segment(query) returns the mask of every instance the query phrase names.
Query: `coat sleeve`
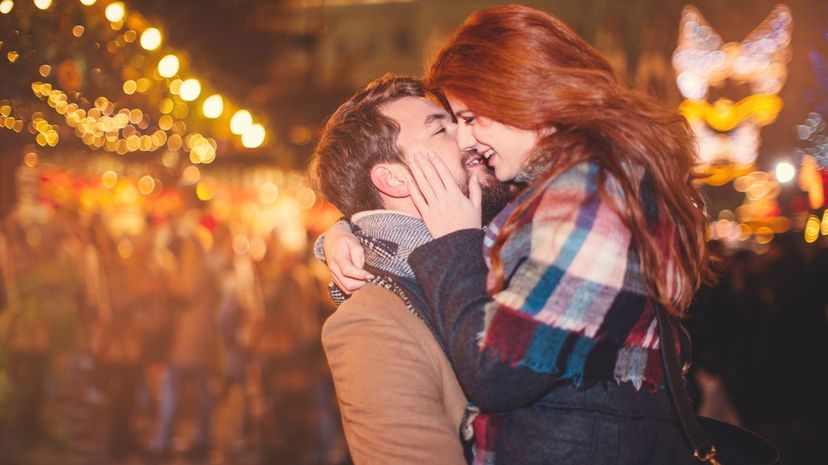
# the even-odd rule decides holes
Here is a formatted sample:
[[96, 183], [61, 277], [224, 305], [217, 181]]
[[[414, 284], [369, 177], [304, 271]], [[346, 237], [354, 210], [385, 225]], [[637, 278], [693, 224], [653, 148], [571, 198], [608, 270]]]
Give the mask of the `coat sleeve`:
[[482, 230], [463, 230], [437, 239], [419, 248], [410, 256], [409, 261], [426, 296], [430, 310], [436, 314], [434, 320], [438, 322], [438, 331], [461, 386], [469, 399], [484, 412], [505, 412], [534, 402], [559, 381], [557, 376], [535, 372], [525, 367], [511, 365], [496, 354], [479, 349], [479, 336], [483, 330], [486, 305], [491, 301], [486, 288], [488, 269], [481, 253], [484, 234]]
[[405, 464], [464, 465], [465, 461], [459, 439], [459, 431], [448, 416], [443, 403], [441, 380], [433, 359], [406, 327], [394, 318], [390, 309], [359, 308], [366, 303], [355, 294], [328, 319], [323, 327], [322, 340], [334, 381], [341, 412], [345, 434], [353, 460], [356, 465], [386, 465]]

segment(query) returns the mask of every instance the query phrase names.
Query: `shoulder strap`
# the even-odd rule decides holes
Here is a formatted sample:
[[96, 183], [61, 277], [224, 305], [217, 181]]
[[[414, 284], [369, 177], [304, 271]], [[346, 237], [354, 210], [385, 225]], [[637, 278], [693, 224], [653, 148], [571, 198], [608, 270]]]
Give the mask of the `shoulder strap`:
[[713, 465], [717, 465], [719, 461], [715, 459], [716, 449], [706, 433], [702, 429], [696, 418], [690, 399], [679, 365], [679, 357], [676, 351], [675, 338], [675, 326], [672, 322], [671, 317], [661, 305], [656, 305], [656, 313], [659, 329], [663, 367], [665, 371], [665, 376], [671, 397], [683, 429], [692, 446], [695, 458], [703, 462], [709, 462]]

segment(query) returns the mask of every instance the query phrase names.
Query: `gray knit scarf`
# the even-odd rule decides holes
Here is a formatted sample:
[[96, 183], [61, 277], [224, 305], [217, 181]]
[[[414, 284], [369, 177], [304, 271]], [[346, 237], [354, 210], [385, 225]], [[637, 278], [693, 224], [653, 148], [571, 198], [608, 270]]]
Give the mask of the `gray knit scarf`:
[[[401, 298], [408, 308], [420, 318], [424, 316], [412, 302], [418, 293], [415, 276], [407, 261], [410, 254], [418, 247], [433, 239], [425, 224], [421, 219], [398, 212], [386, 210], [373, 210], [358, 213], [353, 216], [349, 224], [365, 251], [365, 269], [376, 276], [369, 282], [392, 291]], [[329, 288], [332, 298], [338, 307], [348, 296], [332, 283]]]

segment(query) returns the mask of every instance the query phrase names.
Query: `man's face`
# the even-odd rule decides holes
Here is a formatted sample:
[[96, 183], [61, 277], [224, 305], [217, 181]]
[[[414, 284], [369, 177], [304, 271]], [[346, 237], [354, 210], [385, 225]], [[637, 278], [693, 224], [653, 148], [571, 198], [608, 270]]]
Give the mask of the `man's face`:
[[467, 192], [469, 174], [464, 167], [464, 161], [458, 146], [456, 138], [457, 125], [446, 110], [423, 97], [404, 97], [382, 105], [381, 112], [386, 116], [396, 121], [400, 128], [397, 144], [401, 151], [406, 161], [411, 161], [411, 157], [416, 151], [426, 152], [433, 151], [440, 157], [447, 167], [458, 186], [463, 192]]
[[486, 166], [482, 157], [476, 150], [460, 150], [457, 140], [457, 125], [444, 108], [423, 97], [405, 97], [383, 105], [381, 110], [384, 115], [394, 119], [400, 127], [400, 131], [397, 142], [407, 162], [415, 151], [434, 151], [446, 164], [458, 186], [464, 193], [468, 194], [468, 180], [472, 173], [476, 175], [482, 189], [483, 224], [489, 223], [512, 198], [508, 186], [498, 181], [490, 169]]

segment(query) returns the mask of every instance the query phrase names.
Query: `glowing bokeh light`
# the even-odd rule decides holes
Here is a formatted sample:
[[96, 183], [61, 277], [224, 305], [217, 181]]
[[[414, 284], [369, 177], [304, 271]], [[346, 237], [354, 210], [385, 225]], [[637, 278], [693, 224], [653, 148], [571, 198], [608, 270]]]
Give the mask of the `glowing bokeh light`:
[[182, 99], [186, 101], [192, 101], [198, 98], [200, 94], [201, 90], [200, 82], [196, 79], [188, 79], [183, 81], [180, 87], [179, 92]]
[[203, 182], [199, 182], [196, 186], [196, 194], [198, 199], [202, 201], [208, 201], [213, 198], [214, 194], [211, 188]]
[[123, 91], [126, 95], [130, 95], [134, 94], [137, 89], [137, 85], [136, 81], [132, 80], [129, 80], [123, 83]]
[[826, 209], [823, 213], [823, 215], [821, 223], [821, 234], [824, 235], [828, 235], [828, 209]]
[[781, 162], [777, 164], [775, 171], [776, 178], [779, 182], [784, 183], [789, 182], [794, 179], [796, 172], [795, 167], [791, 164], [787, 162]]
[[118, 180], [118, 176], [115, 172], [110, 170], [102, 174], [102, 182], [103, 186], [109, 189], [114, 188]]
[[140, 43], [143, 49], [151, 51], [156, 50], [160, 46], [162, 39], [160, 31], [157, 28], [151, 27], [145, 30], [142, 34], [140, 39]]
[[43, 10], [47, 10], [52, 4], [52, 0], [34, 0], [34, 4], [38, 9]]
[[819, 217], [812, 215], [808, 218], [804, 232], [804, 237], [806, 242], [811, 243], [815, 242], [819, 236], [821, 227]]
[[159, 75], [166, 78], [170, 78], [174, 76], [178, 73], [180, 64], [179, 59], [174, 55], [170, 54], [165, 56], [159, 61], [158, 65], [158, 69]]
[[242, 145], [247, 148], [256, 148], [262, 145], [264, 141], [266, 134], [264, 127], [260, 124], [254, 124], [247, 128], [242, 135]]
[[86, 6], [90, 6], [95, 4], [97, 0], [80, 0], [80, 4], [81, 3]]
[[38, 157], [37, 153], [33, 152], [28, 152], [24, 157], [24, 164], [29, 167], [32, 168], [37, 166], [38, 164]]
[[197, 167], [193, 165], [189, 165], [182, 171], [181, 180], [184, 184], [194, 184], [200, 181], [201, 177], [200, 171]]
[[755, 238], [756, 242], [762, 245], [770, 243], [774, 238], [774, 233], [772, 229], [768, 227], [763, 226], [756, 229], [755, 234]]
[[143, 195], [150, 195], [154, 191], [156, 184], [155, 180], [152, 176], [146, 175], [141, 177], [138, 183], [138, 188], [139, 192]]
[[217, 94], [214, 94], [207, 98], [203, 103], [202, 111], [205, 117], [213, 119], [218, 118], [223, 112], [223, 100], [221, 96]]
[[110, 22], [115, 23], [120, 22], [124, 19], [125, 11], [125, 7], [123, 2], [117, 1], [108, 5], [105, 10], [105, 16]]
[[14, 6], [14, 2], [11, 0], [4, 0], [0, 2], [0, 13], [5, 14], [7, 14], [11, 12]]
[[246, 110], [238, 110], [232, 117], [230, 123], [231, 132], [236, 135], [241, 135], [253, 124], [252, 115]]

